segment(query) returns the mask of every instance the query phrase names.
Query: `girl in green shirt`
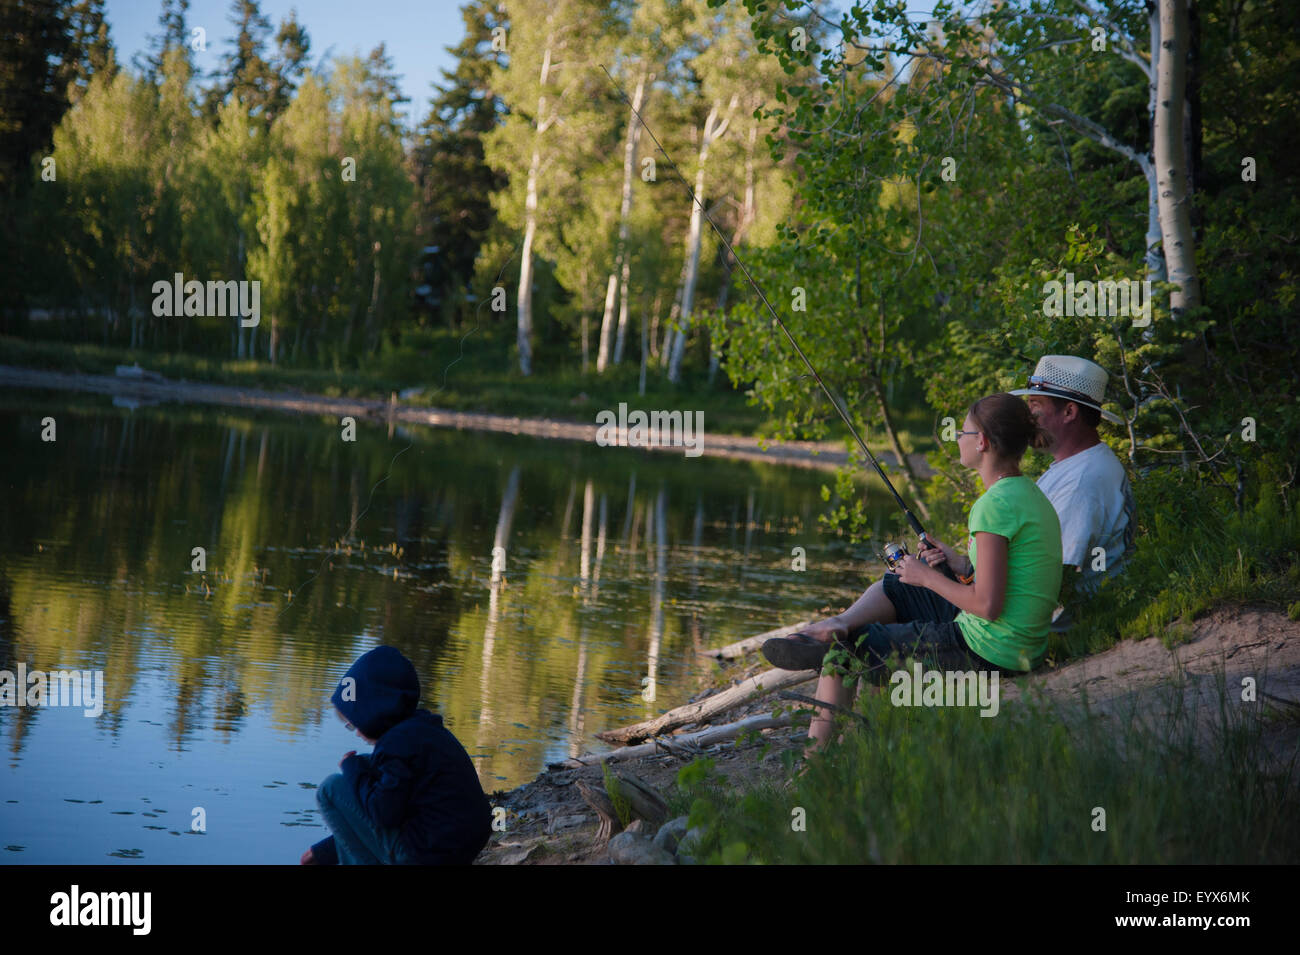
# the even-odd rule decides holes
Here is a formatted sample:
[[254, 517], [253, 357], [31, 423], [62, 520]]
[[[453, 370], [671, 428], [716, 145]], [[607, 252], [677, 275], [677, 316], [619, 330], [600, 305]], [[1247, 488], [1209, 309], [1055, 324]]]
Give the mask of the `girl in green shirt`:
[[[1040, 446], [1045, 438], [1024, 401], [1007, 393], [984, 397], [972, 405], [957, 436], [961, 463], [979, 473], [985, 490], [969, 515], [968, 560], [932, 537], [933, 546], [903, 560], [896, 574], [886, 574], [881, 587], [873, 587], [845, 613], [808, 627], [804, 633], [767, 641], [762, 651], [774, 665], [789, 669], [818, 668], [832, 638], [869, 664], [874, 676], [884, 673], [887, 659], [898, 653], [920, 657], [943, 669], [1028, 671], [1038, 664], [1046, 650], [1048, 627], [1059, 594], [1061, 575], [1061, 540], [1057, 512], [1034, 482], [1020, 473], [1019, 462], [1029, 444]], [[839, 676], [822, 676], [816, 698], [843, 706], [848, 694]], [[819, 746], [829, 739], [832, 728], [827, 711], [821, 709], [809, 729]], [[936, 568], [945, 562], [969, 584], [953, 580]]]

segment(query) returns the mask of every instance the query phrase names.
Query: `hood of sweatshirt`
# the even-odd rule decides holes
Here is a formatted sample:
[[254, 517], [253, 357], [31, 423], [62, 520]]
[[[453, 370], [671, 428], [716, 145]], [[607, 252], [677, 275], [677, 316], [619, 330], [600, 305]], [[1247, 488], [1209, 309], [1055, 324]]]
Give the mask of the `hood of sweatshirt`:
[[377, 740], [389, 729], [413, 715], [416, 710], [420, 694], [419, 681], [413, 664], [397, 649], [389, 646], [379, 646], [361, 656], [349, 669], [331, 696], [331, 701], [341, 714], [368, 739]]

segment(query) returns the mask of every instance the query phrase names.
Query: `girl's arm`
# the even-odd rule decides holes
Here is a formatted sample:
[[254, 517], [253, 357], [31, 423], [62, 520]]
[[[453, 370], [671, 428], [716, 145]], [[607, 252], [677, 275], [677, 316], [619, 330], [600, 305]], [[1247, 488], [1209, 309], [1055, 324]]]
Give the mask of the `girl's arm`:
[[1000, 617], [1004, 604], [1007, 576], [1008, 540], [1003, 536], [987, 532], [975, 532], [975, 544], [979, 558], [979, 566], [974, 583], [967, 585], [949, 579], [923, 561], [909, 555], [899, 568], [899, 578], [901, 582], [930, 589], [962, 610], [991, 621]]

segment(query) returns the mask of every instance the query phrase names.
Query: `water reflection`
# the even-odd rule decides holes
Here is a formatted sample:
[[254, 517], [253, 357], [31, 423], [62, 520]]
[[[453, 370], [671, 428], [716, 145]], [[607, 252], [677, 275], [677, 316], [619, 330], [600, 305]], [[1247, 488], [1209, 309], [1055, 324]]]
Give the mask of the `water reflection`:
[[[711, 670], [695, 653], [856, 597], [869, 568], [818, 529], [822, 475], [802, 470], [503, 436], [358, 426], [355, 441], [342, 441], [338, 421], [172, 408], [115, 409], [110, 401], [8, 393], [0, 396], [0, 434], [12, 452], [0, 464], [10, 504], [0, 512], [0, 668], [102, 669], [106, 700], [99, 719], [47, 708], [0, 707], [7, 763], [0, 771], [0, 847], [19, 846], [5, 861], [273, 861], [296, 857], [317, 821], [311, 789], [355, 744], [328, 710], [328, 692], [357, 655], [380, 642], [398, 646], [415, 664], [424, 688], [423, 704], [439, 711], [470, 752], [489, 791], [511, 787], [592, 744], [593, 731], [659, 713], [693, 695]], [[207, 834], [190, 831], [187, 820], [202, 799], [210, 821]], [[40, 422], [47, 414], [58, 421], [58, 440], [42, 443]], [[791, 548], [808, 551], [808, 571], [791, 571]]]

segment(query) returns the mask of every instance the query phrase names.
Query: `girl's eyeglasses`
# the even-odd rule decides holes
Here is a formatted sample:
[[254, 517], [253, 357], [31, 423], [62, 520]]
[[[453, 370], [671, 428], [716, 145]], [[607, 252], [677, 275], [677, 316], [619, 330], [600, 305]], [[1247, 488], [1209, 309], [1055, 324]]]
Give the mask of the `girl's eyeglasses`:
[[973, 435], [981, 433], [976, 430], [968, 431], [964, 430], [960, 430], [955, 432], [956, 439], [966, 435]]

